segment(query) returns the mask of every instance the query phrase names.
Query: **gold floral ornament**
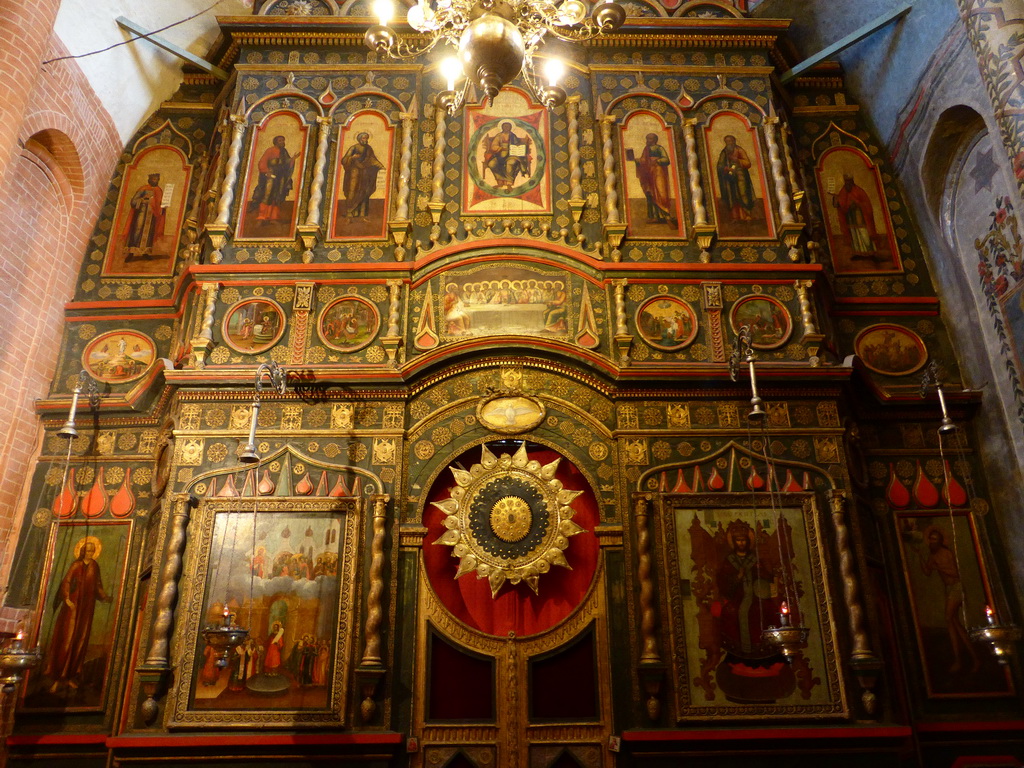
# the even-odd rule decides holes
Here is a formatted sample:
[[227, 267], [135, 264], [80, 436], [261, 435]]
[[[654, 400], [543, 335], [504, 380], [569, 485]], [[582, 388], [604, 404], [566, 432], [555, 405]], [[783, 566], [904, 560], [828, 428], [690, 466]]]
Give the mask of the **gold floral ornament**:
[[487, 578], [494, 598], [507, 579], [514, 585], [525, 581], [536, 594], [540, 576], [556, 565], [571, 569], [564, 553], [571, 537], [585, 530], [572, 520], [575, 511], [570, 504], [584, 491], [565, 489], [555, 476], [561, 457], [545, 465], [528, 458], [525, 441], [513, 455], [503, 454], [497, 457], [484, 445], [480, 462], [466, 470], [450, 465], [456, 484], [450, 488], [450, 498], [430, 503], [445, 513], [444, 525], [447, 530], [435, 543], [453, 547], [452, 556], [460, 559], [455, 579], [475, 570], [478, 578]]

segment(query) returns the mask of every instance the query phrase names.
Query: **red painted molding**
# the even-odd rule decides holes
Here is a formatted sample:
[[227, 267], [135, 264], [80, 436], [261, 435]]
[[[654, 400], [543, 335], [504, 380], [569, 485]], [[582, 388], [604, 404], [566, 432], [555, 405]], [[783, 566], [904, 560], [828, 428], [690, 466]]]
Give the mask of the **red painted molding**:
[[1000, 720], [1002, 721], [938, 722], [925, 722], [916, 724], [915, 729], [922, 733], [978, 732], [987, 731], [1013, 731], [1024, 732], [1024, 720]]
[[218, 735], [179, 734], [155, 736], [122, 736], [105, 738], [106, 747], [113, 749], [138, 748], [184, 748], [218, 746], [282, 746], [351, 745], [355, 746], [370, 745], [403, 745], [406, 738], [404, 734], [393, 732], [376, 732], [372, 733], [300, 734], [262, 734], [245, 733]]
[[7, 745], [14, 746], [52, 745], [60, 744], [75, 745], [97, 744], [102, 745], [106, 743], [108, 737], [104, 734], [13, 734], [6, 739]]
[[791, 740], [795, 742], [806, 739], [905, 739], [911, 736], [911, 728], [904, 726], [868, 726], [864, 727], [815, 727], [793, 728], [747, 729], [624, 731], [621, 735], [622, 740], [628, 742], [658, 742], [739, 741], [776, 741]]

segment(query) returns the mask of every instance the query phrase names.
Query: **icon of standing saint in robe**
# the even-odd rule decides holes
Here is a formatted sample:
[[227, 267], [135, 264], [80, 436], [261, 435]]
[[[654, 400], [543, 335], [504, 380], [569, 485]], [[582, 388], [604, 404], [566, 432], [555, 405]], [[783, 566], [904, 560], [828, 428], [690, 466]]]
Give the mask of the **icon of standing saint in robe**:
[[329, 240], [383, 238], [387, 232], [387, 222], [390, 211], [390, 167], [395, 129], [384, 115], [371, 111], [355, 114], [340, 133], [336, 163], [335, 197], [332, 206], [332, 217]]
[[626, 202], [627, 232], [632, 237], [666, 239], [678, 239], [684, 237], [679, 184], [672, 129], [657, 115], [642, 110], [629, 116], [621, 129], [621, 145], [624, 149], [623, 179]]

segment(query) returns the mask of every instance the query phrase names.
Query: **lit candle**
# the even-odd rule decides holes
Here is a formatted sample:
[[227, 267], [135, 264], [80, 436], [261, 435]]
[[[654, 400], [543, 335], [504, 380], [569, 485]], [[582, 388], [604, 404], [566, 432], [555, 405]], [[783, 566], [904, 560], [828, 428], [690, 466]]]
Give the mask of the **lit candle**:
[[379, 23], [383, 26], [387, 26], [393, 17], [394, 13], [394, 7], [391, 0], [376, 0], [373, 4], [373, 10], [379, 19]]
[[784, 601], [780, 605], [780, 622], [781, 626], [785, 627], [789, 626], [789, 609], [788, 602]]
[[447, 57], [441, 63], [441, 71], [447, 82], [447, 91], [454, 91], [457, 79], [462, 72], [462, 66], [458, 59], [454, 57]]
[[24, 638], [24, 630], [20, 628], [16, 634], [15, 639], [16, 642], [21, 642]]
[[995, 615], [993, 610], [990, 605], [985, 605], [985, 612], [989, 625], [995, 625]]
[[558, 58], [549, 58], [545, 65], [545, 74], [549, 82], [550, 87], [557, 86], [559, 80], [565, 72], [564, 64]]

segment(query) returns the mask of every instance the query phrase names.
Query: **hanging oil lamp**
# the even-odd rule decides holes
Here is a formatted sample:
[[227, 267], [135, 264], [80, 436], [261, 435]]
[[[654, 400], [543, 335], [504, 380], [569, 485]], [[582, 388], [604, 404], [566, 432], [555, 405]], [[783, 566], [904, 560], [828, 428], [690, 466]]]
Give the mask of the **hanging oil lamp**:
[[756, 357], [752, 344], [752, 334], [749, 326], [743, 324], [737, 333], [737, 342], [729, 361], [730, 371], [730, 377], [733, 382], [737, 381], [742, 365], [747, 365], [750, 374], [752, 396], [750, 401], [752, 408], [747, 417], [752, 421], [762, 421], [767, 414], [763, 407], [763, 402], [759, 394], [755, 367]]
[[779, 626], [766, 628], [762, 633], [762, 638], [765, 642], [778, 648], [786, 661], [792, 663], [797, 651], [806, 646], [809, 633], [809, 628], [792, 625], [788, 603], [783, 601], [780, 606], [780, 615]]
[[25, 646], [25, 635], [23, 627], [19, 627], [16, 635], [0, 647], [0, 684], [4, 693], [8, 694], [13, 693], [18, 684], [22, 681], [25, 672], [38, 666], [42, 659], [41, 650], [38, 646], [30, 649]]
[[999, 664], [1005, 665], [1009, 663], [1009, 657], [1013, 655], [1015, 643], [1021, 639], [1022, 633], [1020, 628], [1012, 624], [999, 624], [991, 606], [986, 605], [985, 610], [987, 623], [979, 627], [972, 628], [969, 632], [971, 639], [977, 642], [984, 642], [989, 644]]
[[234, 624], [230, 609], [225, 605], [222, 614], [222, 621], [220, 626], [207, 626], [202, 633], [208, 645], [218, 654], [215, 663], [218, 668], [224, 668], [228, 665], [231, 653], [247, 639], [249, 630]]

